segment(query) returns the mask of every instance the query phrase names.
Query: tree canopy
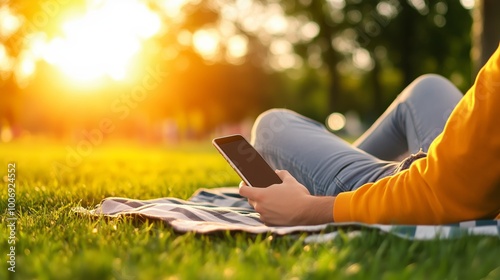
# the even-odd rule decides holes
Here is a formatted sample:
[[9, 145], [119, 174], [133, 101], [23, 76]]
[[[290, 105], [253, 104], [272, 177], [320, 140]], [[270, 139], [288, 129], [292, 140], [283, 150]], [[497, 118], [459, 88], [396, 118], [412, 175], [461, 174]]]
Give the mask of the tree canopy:
[[[167, 73], [138, 105], [130, 106], [131, 116], [122, 126], [130, 128], [137, 122], [155, 126], [166, 118], [174, 119], [179, 126], [197, 123], [200, 131], [208, 131], [219, 124], [253, 117], [264, 109], [277, 106], [290, 108], [322, 121], [330, 112], [356, 110], [367, 120], [375, 119], [407, 84], [420, 75], [433, 72], [447, 77], [464, 92], [471, 83], [472, 69], [470, 56], [473, 1], [373, 0], [282, 1], [262, 0], [82, 0], [76, 1], [58, 0], [10, 1], [2, 0], [0, 8], [0, 119], [32, 130], [41, 129], [41, 122], [54, 131], [61, 129], [62, 133], [74, 124], [84, 127], [113, 112], [112, 104], [130, 95], [152, 69]], [[74, 78], [84, 81], [71, 82]]]

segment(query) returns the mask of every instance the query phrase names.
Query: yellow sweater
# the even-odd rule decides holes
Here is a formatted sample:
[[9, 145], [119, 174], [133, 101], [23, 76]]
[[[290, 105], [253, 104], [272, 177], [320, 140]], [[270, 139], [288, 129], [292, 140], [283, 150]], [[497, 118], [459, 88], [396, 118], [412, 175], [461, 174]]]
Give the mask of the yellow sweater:
[[336, 198], [334, 205], [334, 221], [339, 222], [356, 221], [370, 223], [397, 224], [442, 224], [477, 219], [500, 219], [500, 46], [477, 76], [475, 83], [458, 104], [448, 120], [442, 133], [434, 140], [429, 149], [427, 157], [416, 161], [406, 170], [372, 183], [366, 184], [354, 191], [341, 193]]

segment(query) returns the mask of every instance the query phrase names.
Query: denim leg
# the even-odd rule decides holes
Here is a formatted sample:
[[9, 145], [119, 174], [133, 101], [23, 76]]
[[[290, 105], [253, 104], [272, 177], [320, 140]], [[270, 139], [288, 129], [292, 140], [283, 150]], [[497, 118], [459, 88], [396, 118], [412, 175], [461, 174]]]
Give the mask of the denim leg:
[[256, 148], [273, 167], [287, 170], [314, 195], [336, 195], [340, 192], [354, 190], [366, 183], [373, 182], [389, 175], [399, 163], [391, 161], [409, 152], [415, 154], [421, 147], [425, 152], [435, 137], [441, 133], [450, 114], [463, 95], [447, 80], [437, 75], [425, 75], [416, 80], [404, 90], [387, 110], [363, 136], [351, 145], [328, 131], [322, 124], [288, 110], [276, 109], [265, 112], [257, 119], [252, 132], [252, 143]]
[[336, 195], [341, 192], [355, 189], [366, 183], [375, 181], [388, 175], [396, 167], [397, 163], [380, 160], [373, 156], [351, 145], [330, 132], [320, 123], [285, 109], [274, 109], [265, 112], [258, 117], [252, 131], [252, 144], [274, 168], [287, 170], [301, 183], [307, 187], [311, 194], [318, 195]]
[[384, 113], [353, 145], [362, 150], [380, 159], [387, 160], [394, 160], [407, 153], [415, 153], [421, 148], [425, 153], [434, 139], [441, 133], [448, 118], [454, 108], [462, 97], [460, 91], [448, 80], [440, 76], [433, 74], [429, 74], [420, 77], [410, 84], [398, 97]]

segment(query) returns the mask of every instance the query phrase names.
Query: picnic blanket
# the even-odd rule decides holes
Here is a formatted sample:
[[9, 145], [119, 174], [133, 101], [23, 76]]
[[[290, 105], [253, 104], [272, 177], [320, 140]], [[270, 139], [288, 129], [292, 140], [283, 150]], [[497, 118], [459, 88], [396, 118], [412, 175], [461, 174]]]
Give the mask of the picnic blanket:
[[333, 223], [310, 226], [291, 226], [281, 227], [267, 226], [260, 221], [259, 214], [254, 211], [245, 198], [239, 196], [237, 187], [206, 189], [199, 189], [188, 201], [175, 198], [163, 198], [147, 200], [139, 200], [117, 197], [110, 197], [105, 199], [94, 209], [74, 208], [73, 211], [87, 215], [117, 217], [124, 215], [164, 221], [168, 224], [177, 232], [194, 232], [202, 234], [224, 231], [242, 231], [255, 234], [268, 233], [280, 235], [307, 233], [306, 242], [324, 242], [336, 238], [339, 229], [345, 229], [351, 232], [363, 229], [371, 229], [409, 239], [422, 240], [439, 238], [443, 239], [454, 238], [466, 235], [486, 235], [500, 237], [500, 220], [479, 220], [463, 222], [456, 224], [434, 226], [426, 225], [391, 225], [352, 223]]

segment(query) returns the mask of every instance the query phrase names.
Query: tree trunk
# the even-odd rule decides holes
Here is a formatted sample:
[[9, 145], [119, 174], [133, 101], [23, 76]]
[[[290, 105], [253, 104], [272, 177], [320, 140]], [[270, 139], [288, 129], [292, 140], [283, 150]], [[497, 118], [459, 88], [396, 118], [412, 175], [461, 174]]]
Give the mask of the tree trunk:
[[328, 112], [334, 112], [339, 110], [339, 104], [342, 88], [340, 74], [337, 69], [337, 65], [341, 59], [340, 55], [335, 50], [332, 45], [332, 36], [334, 36], [338, 27], [334, 24], [332, 24], [329, 12], [325, 12], [323, 5], [327, 4], [323, 1], [312, 1], [312, 8], [318, 16], [318, 23], [320, 30], [318, 37], [327, 45], [327, 49], [323, 53], [323, 61], [328, 67], [329, 72], [331, 79], [329, 89]]
[[494, 52], [498, 48], [500, 37], [500, 1], [496, 0], [476, 0], [473, 16], [474, 21], [473, 26], [473, 44], [472, 55], [474, 71], [474, 77], [480, 69]]
[[327, 53], [326, 63], [328, 63], [331, 80], [330, 79], [329, 93], [328, 112], [334, 112], [339, 111], [339, 106], [342, 88], [341, 83], [340, 73], [338, 71], [336, 67], [340, 60], [337, 53], [332, 49]]
[[415, 77], [414, 72], [415, 74], [414, 67], [412, 57], [415, 55], [414, 50], [414, 42], [415, 16], [416, 11], [406, 1], [402, 1], [402, 7], [401, 14], [398, 16], [402, 18], [402, 33], [400, 37], [400, 49], [402, 54], [400, 67], [403, 71], [404, 79], [403, 83], [405, 87], [413, 81]]
[[382, 114], [385, 110], [385, 106], [383, 104], [383, 98], [382, 87], [380, 79], [381, 68], [380, 67], [380, 63], [373, 52], [371, 54], [374, 60], [374, 67], [369, 75], [370, 75], [373, 88], [373, 101], [374, 107], [373, 111], [374, 115], [378, 116]]

